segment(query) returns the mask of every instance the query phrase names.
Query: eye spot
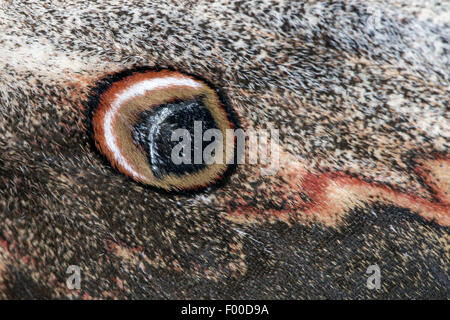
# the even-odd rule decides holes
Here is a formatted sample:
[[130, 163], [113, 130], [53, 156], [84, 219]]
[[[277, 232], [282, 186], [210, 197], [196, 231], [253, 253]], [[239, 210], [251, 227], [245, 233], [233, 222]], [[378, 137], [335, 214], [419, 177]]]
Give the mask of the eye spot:
[[191, 143], [191, 150], [180, 150], [190, 155], [190, 162], [174, 163], [172, 155], [179, 141], [171, 137], [178, 128], [189, 132], [191, 141], [197, 138], [194, 134], [201, 125], [201, 134], [210, 129], [220, 130], [223, 138], [223, 153], [228, 148], [234, 148], [234, 139], [227, 140], [226, 130], [235, 127], [216, 91], [199, 79], [174, 71], [149, 71], [141, 73], [135, 73], [112, 83], [110, 87], [100, 95], [98, 104], [93, 113], [92, 120], [95, 143], [99, 150], [117, 170], [138, 182], [167, 190], [189, 190], [202, 188], [219, 181], [228, 168], [229, 158], [222, 162], [209, 164], [195, 161], [196, 148], [202, 152], [209, 142]]

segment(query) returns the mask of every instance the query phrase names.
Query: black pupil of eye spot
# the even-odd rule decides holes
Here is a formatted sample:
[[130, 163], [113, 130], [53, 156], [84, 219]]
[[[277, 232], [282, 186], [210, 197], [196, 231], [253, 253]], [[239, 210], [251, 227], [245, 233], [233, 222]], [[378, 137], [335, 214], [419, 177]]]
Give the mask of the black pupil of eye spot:
[[[196, 151], [194, 141], [194, 121], [201, 121], [203, 135], [206, 130], [211, 129], [218, 129], [210, 112], [204, 105], [200, 99], [194, 99], [185, 101], [177, 101], [161, 105], [154, 108], [150, 111], [143, 112], [140, 116], [140, 121], [134, 126], [133, 137], [136, 143], [142, 146], [147, 154], [152, 171], [156, 178], [161, 178], [170, 173], [178, 175], [189, 174], [197, 172], [205, 167], [204, 163], [198, 164], [194, 164], [194, 155], [197, 151], [203, 153], [204, 148], [213, 141], [203, 141], [202, 136], [200, 138], [202, 141], [202, 149]], [[174, 164], [171, 157], [173, 148], [181, 142], [171, 140], [172, 133], [177, 129], [187, 129], [191, 137], [191, 159], [190, 164], [183, 163], [179, 164]]]

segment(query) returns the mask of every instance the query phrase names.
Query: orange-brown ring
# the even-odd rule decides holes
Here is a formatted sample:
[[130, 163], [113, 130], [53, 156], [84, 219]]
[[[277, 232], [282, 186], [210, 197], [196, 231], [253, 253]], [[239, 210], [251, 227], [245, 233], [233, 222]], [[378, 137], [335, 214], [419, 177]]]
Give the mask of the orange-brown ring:
[[[226, 129], [233, 129], [234, 125], [230, 120], [216, 92], [203, 82], [192, 77], [173, 71], [150, 71], [143, 73], [136, 73], [112, 84], [110, 88], [101, 95], [99, 104], [93, 115], [93, 122], [94, 138], [97, 146], [115, 168], [124, 174], [139, 182], [168, 190], [186, 190], [204, 187], [218, 180], [227, 169], [227, 161], [230, 156], [226, 154], [227, 148], [233, 148], [234, 141], [227, 141]], [[203, 169], [193, 174], [178, 175], [169, 174], [162, 178], [156, 178], [151, 169], [147, 157], [135, 143], [132, 136], [132, 129], [137, 120], [140, 113], [150, 110], [156, 106], [176, 100], [186, 100], [200, 97], [211, 114], [223, 136], [224, 142], [224, 163], [208, 165]], [[121, 104], [115, 117], [112, 118], [111, 125], [113, 134], [118, 147], [135, 172], [139, 173], [138, 177], [117, 160], [113, 150], [107, 144], [105, 134], [105, 118], [107, 113], [112, 110], [112, 105], [119, 95], [134, 85], [146, 80], [169, 77], [193, 80], [201, 86], [197, 88], [186, 86], [171, 86], [155, 89], [142, 95], [128, 99]]]

